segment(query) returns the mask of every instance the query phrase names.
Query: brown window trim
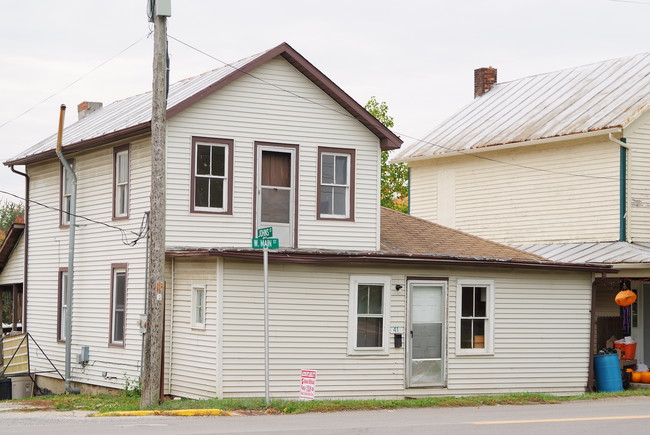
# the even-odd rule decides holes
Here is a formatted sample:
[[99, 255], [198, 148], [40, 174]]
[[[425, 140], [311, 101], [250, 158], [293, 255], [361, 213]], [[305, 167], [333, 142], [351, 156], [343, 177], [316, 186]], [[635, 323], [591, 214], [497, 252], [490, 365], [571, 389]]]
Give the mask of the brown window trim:
[[[190, 206], [190, 213], [205, 214], [209, 214], [232, 215], [233, 193], [233, 181], [234, 143], [233, 139], [202, 137], [192, 136], [190, 178], [190, 196], [189, 200]], [[227, 203], [224, 211], [197, 210], [195, 207], [195, 180], [196, 148], [198, 143], [216, 144], [225, 145], [228, 153], [227, 162], [228, 167], [227, 172]]]
[[57, 334], [56, 332], [57, 342], [65, 343], [65, 339], [61, 339], [61, 329], [62, 323], [66, 320], [61, 318], [61, 310], [63, 303], [64, 294], [63, 283], [63, 274], [68, 272], [68, 267], [60, 267], [58, 270], [58, 281], [57, 288], [58, 286], [57, 295]]
[[[318, 147], [317, 172], [317, 207], [316, 216], [317, 220], [342, 221], [355, 221], [355, 185], [356, 153], [356, 149], [324, 147]], [[322, 155], [323, 153], [344, 154], [349, 155], [350, 161], [350, 166], [349, 182], [350, 186], [349, 191], [349, 210], [348, 217], [343, 217], [339, 218], [335, 217], [321, 217], [321, 174]]]
[[[126, 340], [126, 316], [127, 312], [126, 308], [127, 306], [128, 272], [128, 263], [112, 263], [111, 266], [110, 292], [109, 319], [109, 335], [108, 346], [113, 347], [124, 348]], [[115, 271], [123, 269], [125, 274], [124, 305], [123, 339], [121, 342], [113, 342], [113, 314], [114, 292], [114, 284]]]
[[300, 150], [299, 145], [259, 141], [254, 141], [254, 154], [253, 171], [254, 175], [253, 184], [253, 228], [252, 237], [256, 237], [257, 227], [257, 182], [259, 174], [257, 170], [258, 166], [258, 150], [260, 146], [264, 146], [286, 148], [291, 148], [295, 149], [295, 160], [294, 165], [295, 169], [294, 206], [294, 223], [293, 248], [298, 248], [299, 198], [300, 172], [299, 174], [300, 162], [299, 152]]
[[[119, 146], [113, 148], [113, 178], [112, 201], [112, 220], [124, 220], [129, 218], [130, 210], [131, 184], [131, 152], [130, 154], [131, 147], [129, 143], [125, 145]], [[122, 216], [117, 216], [116, 211], [117, 187], [117, 154], [126, 151], [127, 153], [128, 168], [127, 181], [127, 195], [126, 214]]]
[[[63, 185], [64, 167], [62, 163], [58, 166], [60, 166], [60, 171], [59, 202], [59, 228], [64, 229], [69, 228], [69, 224], [63, 222], [63, 217], [64, 213], [63, 208]], [[72, 167], [74, 171], [75, 159], [67, 159], [68, 162]]]

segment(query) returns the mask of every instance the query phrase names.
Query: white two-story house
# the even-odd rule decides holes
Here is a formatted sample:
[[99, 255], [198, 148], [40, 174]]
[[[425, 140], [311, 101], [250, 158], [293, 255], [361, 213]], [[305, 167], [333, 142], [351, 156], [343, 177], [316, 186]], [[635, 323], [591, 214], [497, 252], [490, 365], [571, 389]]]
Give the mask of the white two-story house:
[[[637, 342], [636, 360], [650, 362], [650, 219], [650, 54], [646, 53], [499, 83], [493, 67], [475, 70], [475, 99], [438, 126], [422, 139], [401, 149], [395, 159], [408, 162], [411, 178], [411, 213], [416, 216], [519, 248], [556, 261], [610, 263], [621, 273], [594, 276], [595, 330], [593, 353], [605, 346], [607, 339], [631, 334]], [[614, 303], [614, 296], [625, 287], [636, 290], [638, 299], [630, 314]]]
[[[316, 398], [385, 397], [513, 391], [583, 392], [588, 384], [591, 274], [610, 269], [597, 265], [560, 263], [379, 207], [380, 152], [400, 147], [401, 141], [288, 44], [282, 45], [222, 68], [170, 85], [166, 137], [166, 301], [163, 379], [165, 394], [194, 398], [264, 396], [265, 364], [262, 252], [251, 245], [258, 229], [271, 227], [280, 245], [269, 254], [269, 386], [271, 397], [298, 397], [301, 369], [316, 370]], [[140, 378], [143, 340], [139, 322], [145, 308], [147, 238], [136, 241], [150, 206], [151, 93], [145, 93], [106, 105], [82, 103], [80, 120], [63, 131], [63, 153], [73, 164], [78, 189], [71, 342], [74, 358], [87, 348], [81, 361], [72, 363], [73, 385], [120, 388]], [[25, 294], [28, 331], [43, 351], [30, 350], [37, 383], [60, 392], [61, 382], [49, 369], [45, 356], [62, 368], [66, 336], [62, 290], [67, 279], [70, 190], [68, 176], [56, 156], [54, 135], [4, 163], [27, 166], [29, 203]], [[558, 327], [558, 322], [573, 325], [570, 331]], [[549, 311], [560, 300], [563, 309]]]

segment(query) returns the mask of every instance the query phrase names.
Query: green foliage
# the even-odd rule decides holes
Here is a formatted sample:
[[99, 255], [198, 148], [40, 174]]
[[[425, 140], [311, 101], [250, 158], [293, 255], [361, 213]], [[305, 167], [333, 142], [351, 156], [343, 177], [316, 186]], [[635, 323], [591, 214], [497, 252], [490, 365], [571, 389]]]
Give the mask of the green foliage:
[[[389, 155], [389, 151], [383, 151], [381, 155], [381, 181], [380, 198], [381, 206], [397, 210], [404, 213], [408, 213], [408, 169], [405, 163], [388, 163]], [[388, 113], [388, 107], [386, 102], [378, 102], [373, 95], [364, 108], [389, 129], [394, 126], [393, 118]]]
[[5, 200], [0, 203], [0, 229], [4, 235], [18, 217], [24, 217], [24, 205], [21, 203], [15, 203], [9, 200]]

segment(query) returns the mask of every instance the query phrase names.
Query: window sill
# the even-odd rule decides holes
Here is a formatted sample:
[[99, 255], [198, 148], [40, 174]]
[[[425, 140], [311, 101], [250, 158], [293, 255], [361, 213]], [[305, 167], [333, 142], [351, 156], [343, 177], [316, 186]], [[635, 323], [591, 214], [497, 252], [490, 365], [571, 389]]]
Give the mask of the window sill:
[[371, 348], [369, 349], [348, 349], [347, 355], [355, 357], [360, 356], [389, 356], [390, 354], [389, 349], [383, 348]]
[[456, 353], [456, 357], [471, 357], [490, 356], [494, 356], [496, 352], [492, 351], [481, 351], [483, 352], [475, 351], [471, 352], [465, 351], [459, 352], [457, 349]]

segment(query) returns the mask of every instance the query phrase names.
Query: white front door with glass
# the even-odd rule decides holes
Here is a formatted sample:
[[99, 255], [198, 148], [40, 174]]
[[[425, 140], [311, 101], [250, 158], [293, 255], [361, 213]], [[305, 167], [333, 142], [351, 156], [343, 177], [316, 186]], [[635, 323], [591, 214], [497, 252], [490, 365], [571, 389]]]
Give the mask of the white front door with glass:
[[273, 227], [273, 238], [279, 238], [279, 247], [294, 247], [295, 216], [296, 156], [296, 148], [266, 145], [258, 145], [257, 151], [256, 228]]
[[408, 304], [409, 308], [408, 317], [407, 345], [408, 355], [407, 370], [409, 387], [444, 386], [446, 381], [445, 374], [445, 356], [446, 352], [444, 338], [446, 328], [445, 315], [445, 307], [447, 283], [440, 281], [410, 281], [408, 285]]

